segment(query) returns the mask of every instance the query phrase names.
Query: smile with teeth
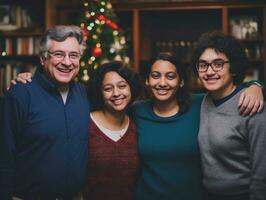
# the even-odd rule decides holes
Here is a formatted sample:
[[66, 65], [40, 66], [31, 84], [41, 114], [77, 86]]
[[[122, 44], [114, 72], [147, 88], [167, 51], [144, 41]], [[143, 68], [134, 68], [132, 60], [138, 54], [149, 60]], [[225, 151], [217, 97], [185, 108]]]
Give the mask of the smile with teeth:
[[124, 99], [118, 98], [120, 99], [113, 99], [112, 101], [115, 105], [119, 105], [122, 104]]
[[57, 67], [56, 69], [61, 72], [64, 73], [68, 73], [72, 71], [74, 69], [70, 68], [63, 68]]
[[169, 89], [156, 88], [157, 93], [161, 95], [167, 94], [169, 90]]
[[204, 80], [208, 83], [214, 83], [220, 78], [205, 78]]

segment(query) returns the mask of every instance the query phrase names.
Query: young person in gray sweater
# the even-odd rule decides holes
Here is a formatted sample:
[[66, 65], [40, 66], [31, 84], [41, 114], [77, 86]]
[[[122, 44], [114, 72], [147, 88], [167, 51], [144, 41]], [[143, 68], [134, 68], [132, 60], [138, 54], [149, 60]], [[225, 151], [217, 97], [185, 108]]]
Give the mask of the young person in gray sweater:
[[206, 190], [206, 199], [211, 200], [266, 200], [266, 110], [254, 116], [240, 116], [237, 107], [240, 92], [243, 88], [241, 84], [248, 66], [248, 60], [243, 48], [237, 40], [231, 36], [227, 36], [219, 32], [210, 32], [202, 35], [194, 49], [193, 62], [197, 64], [195, 70], [201, 82], [208, 92], [203, 101], [201, 106], [200, 127], [198, 138], [201, 155], [203, 174], [203, 183]]

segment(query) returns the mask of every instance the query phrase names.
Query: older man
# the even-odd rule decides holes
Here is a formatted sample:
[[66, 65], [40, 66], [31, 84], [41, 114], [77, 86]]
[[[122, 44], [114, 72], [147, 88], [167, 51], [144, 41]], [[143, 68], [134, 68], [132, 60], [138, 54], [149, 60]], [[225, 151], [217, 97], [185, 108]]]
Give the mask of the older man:
[[46, 32], [41, 41], [40, 48], [40, 59], [42, 67], [38, 69], [31, 83], [27, 84], [16, 84], [5, 94], [4, 101], [4, 117], [0, 137], [0, 200], [16, 198], [27, 200], [47, 199], [51, 200], [56, 199], [73, 199], [81, 189], [84, 181], [87, 158], [87, 145], [89, 117], [90, 108], [85, 87], [73, 81], [79, 70], [79, 62], [85, 48], [82, 32], [77, 26], [56, 26]]

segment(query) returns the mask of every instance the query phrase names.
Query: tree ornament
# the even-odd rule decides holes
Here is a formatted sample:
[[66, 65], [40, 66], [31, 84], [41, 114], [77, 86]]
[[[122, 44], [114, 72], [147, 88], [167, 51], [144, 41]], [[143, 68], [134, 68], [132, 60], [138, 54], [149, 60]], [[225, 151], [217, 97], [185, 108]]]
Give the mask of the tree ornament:
[[88, 29], [84, 26], [82, 26], [81, 29], [84, 37], [84, 41], [88, 41], [87, 40], [89, 36], [89, 32]]
[[106, 24], [110, 27], [115, 30], [120, 29], [120, 27], [114, 22], [109, 19], [103, 15], [100, 15], [95, 18], [101, 21], [105, 22], [105, 24]]
[[107, 3], [106, 7], [109, 9], [112, 9], [112, 7], [111, 3]]
[[97, 57], [101, 56], [103, 52], [102, 49], [103, 48], [98, 47], [94, 47], [92, 50], [92, 56]]

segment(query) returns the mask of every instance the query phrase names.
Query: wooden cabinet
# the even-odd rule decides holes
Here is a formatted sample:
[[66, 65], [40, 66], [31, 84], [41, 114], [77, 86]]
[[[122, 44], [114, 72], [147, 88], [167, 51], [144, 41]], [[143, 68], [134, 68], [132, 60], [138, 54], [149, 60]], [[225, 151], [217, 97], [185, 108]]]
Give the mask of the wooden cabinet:
[[243, 43], [245, 50], [251, 61], [251, 68], [249, 72], [248, 78], [256, 79], [257, 78], [266, 83], [266, 72], [265, 68], [266, 58], [265, 50], [266, 42], [266, 9], [265, 1], [218, 1], [213, 0], [205, 1], [170, 1], [159, 2], [131, 1], [115, 0], [113, 5], [118, 15], [128, 15], [132, 19], [132, 23], [123, 23], [123, 17], [120, 22], [124, 25], [131, 26], [132, 32], [132, 56], [134, 64], [134, 68], [141, 73], [145, 73], [145, 69], [151, 57], [158, 53], [158, 51], [163, 51], [168, 50], [176, 52], [183, 61], [185, 63], [189, 64], [189, 56], [195, 42], [201, 34], [207, 31], [220, 30], [227, 34], [231, 34], [237, 36], [237, 23], [244, 28], [254, 26], [252, 30], [247, 34], [247, 30], [241, 30], [244, 36], [238, 39]]

